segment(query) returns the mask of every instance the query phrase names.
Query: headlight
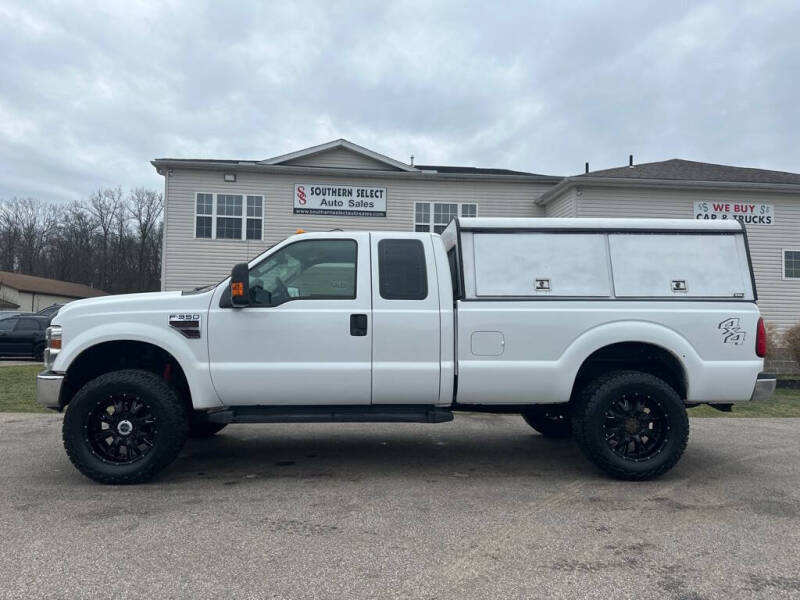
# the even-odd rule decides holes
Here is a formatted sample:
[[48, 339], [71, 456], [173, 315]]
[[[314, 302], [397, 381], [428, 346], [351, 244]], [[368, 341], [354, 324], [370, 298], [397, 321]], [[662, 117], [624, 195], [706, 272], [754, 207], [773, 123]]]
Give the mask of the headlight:
[[44, 364], [46, 369], [50, 369], [52, 366], [62, 346], [62, 326], [54, 325], [47, 328], [45, 333], [46, 347], [44, 354]]

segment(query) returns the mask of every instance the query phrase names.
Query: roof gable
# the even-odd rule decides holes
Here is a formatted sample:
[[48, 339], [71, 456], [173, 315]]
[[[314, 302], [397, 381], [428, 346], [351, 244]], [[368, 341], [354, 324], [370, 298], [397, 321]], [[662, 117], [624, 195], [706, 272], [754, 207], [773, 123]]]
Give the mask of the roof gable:
[[370, 170], [416, 172], [418, 169], [343, 139], [333, 141], [261, 161], [257, 164], [311, 167], [365, 169]]

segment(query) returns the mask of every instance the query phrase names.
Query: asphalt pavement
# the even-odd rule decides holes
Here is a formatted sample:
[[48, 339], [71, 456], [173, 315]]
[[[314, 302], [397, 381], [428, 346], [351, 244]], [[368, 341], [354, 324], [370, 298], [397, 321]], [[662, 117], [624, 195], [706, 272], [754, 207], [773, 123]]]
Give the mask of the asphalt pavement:
[[149, 485], [105, 488], [84, 478], [69, 464], [60, 442], [60, 415], [0, 414], [0, 598], [427, 598], [615, 598], [800, 598], [800, 419], [693, 419], [689, 447], [678, 467], [657, 481], [638, 483], [611, 481], [584, 460], [571, 442], [547, 440], [532, 431], [516, 416], [464, 415], [447, 424], [233, 425], [210, 440], [189, 442], [178, 460]]

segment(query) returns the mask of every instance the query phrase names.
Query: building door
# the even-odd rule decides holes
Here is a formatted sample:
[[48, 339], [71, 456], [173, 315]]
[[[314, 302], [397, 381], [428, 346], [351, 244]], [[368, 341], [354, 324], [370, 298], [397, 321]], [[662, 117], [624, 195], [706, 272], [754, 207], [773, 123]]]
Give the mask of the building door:
[[209, 311], [208, 326], [208, 344], [212, 382], [222, 402], [227, 405], [347, 405], [370, 404], [372, 337], [370, 279], [369, 233], [332, 233], [323, 237], [314, 235], [280, 244], [258, 262], [251, 263], [250, 272], [251, 305], [244, 308], [223, 308], [219, 306], [222, 288], [215, 294]]

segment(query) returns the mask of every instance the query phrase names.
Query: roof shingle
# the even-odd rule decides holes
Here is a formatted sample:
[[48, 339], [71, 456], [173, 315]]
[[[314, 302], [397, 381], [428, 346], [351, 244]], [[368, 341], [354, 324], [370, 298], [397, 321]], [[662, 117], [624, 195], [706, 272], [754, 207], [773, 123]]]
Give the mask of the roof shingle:
[[800, 174], [778, 171], [730, 166], [677, 159], [672, 159], [664, 161], [642, 164], [595, 171], [577, 176], [577, 178], [586, 177], [602, 177], [615, 178], [721, 182], [781, 184], [796, 185], [800, 184]]
[[79, 299], [80, 298], [94, 297], [108, 295], [107, 292], [81, 284], [10, 272], [0, 271], [0, 284], [9, 286], [20, 291], [32, 292]]

